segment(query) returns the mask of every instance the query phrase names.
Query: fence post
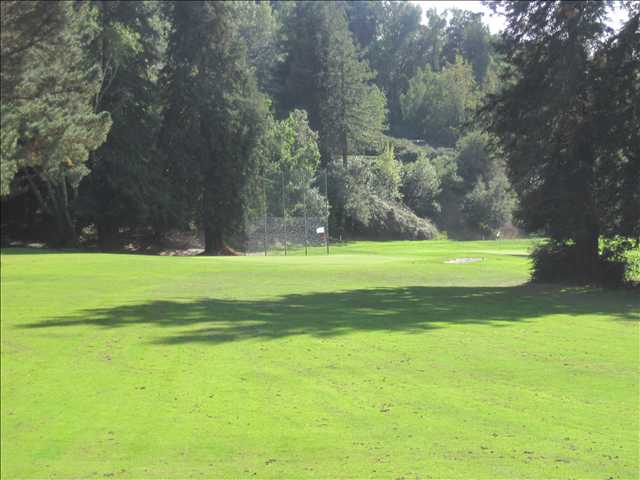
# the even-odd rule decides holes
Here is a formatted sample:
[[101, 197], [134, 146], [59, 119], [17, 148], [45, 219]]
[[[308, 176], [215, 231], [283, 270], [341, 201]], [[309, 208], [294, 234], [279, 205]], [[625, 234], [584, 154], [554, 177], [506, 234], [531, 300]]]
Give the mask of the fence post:
[[285, 193], [285, 189], [284, 170], [281, 171], [282, 185], [282, 198], [283, 214], [284, 236], [284, 255], [287, 256], [287, 236], [286, 213], [286, 206]]
[[263, 199], [264, 207], [263, 205], [264, 219], [264, 239], [263, 243], [264, 249], [264, 255], [267, 256], [267, 228], [268, 214], [268, 210], [266, 192], [266, 180], [263, 176]]
[[326, 254], [329, 255], [329, 211], [328, 192], [327, 169], [324, 170], [325, 182], [325, 191], [326, 213], [326, 217], [325, 238]]
[[305, 256], [308, 256], [308, 250], [307, 231], [308, 229], [307, 222], [306, 197], [306, 179], [303, 185], [303, 197], [304, 219], [304, 236], [305, 252]]

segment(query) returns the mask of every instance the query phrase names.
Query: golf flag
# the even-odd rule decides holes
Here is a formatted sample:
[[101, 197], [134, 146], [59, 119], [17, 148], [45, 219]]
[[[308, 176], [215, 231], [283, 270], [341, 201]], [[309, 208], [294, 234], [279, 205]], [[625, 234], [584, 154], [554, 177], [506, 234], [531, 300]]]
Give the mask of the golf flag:
[[325, 228], [324, 227], [320, 227], [316, 228], [316, 234], [321, 234], [325, 233]]

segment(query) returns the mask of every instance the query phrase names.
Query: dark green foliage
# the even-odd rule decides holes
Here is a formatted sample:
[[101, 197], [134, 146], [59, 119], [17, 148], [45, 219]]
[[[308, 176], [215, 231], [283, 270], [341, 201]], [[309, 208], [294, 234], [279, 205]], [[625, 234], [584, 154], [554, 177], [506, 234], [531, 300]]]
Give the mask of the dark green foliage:
[[400, 203], [387, 201], [374, 196], [370, 200], [373, 214], [366, 225], [355, 220], [353, 227], [353, 234], [356, 236], [362, 236], [366, 238], [379, 239], [427, 240], [436, 238], [438, 234], [438, 230], [434, 224], [429, 220], [418, 216], [411, 210]]
[[373, 75], [365, 61], [361, 60], [348, 28], [347, 17], [342, 4], [333, 4], [326, 2], [299, 2], [287, 18], [287, 27], [286, 98], [281, 102], [287, 108], [302, 108], [308, 112], [311, 127], [320, 133], [320, 148], [324, 165], [339, 155], [346, 161], [348, 155], [369, 147], [379, 148], [382, 133], [385, 123], [385, 97], [376, 86], [370, 85]]
[[[207, 253], [219, 252], [244, 218], [282, 202], [261, 194], [262, 177], [282, 177], [291, 197], [287, 212], [300, 212], [301, 196], [325, 210], [316, 180], [321, 167], [331, 166], [334, 183], [330, 192], [332, 233], [412, 237], [428, 237], [418, 216], [428, 217], [455, 237], [492, 236], [510, 217], [518, 194], [517, 226], [547, 235], [559, 246], [575, 245], [574, 261], [583, 278], [598, 277], [608, 250], [598, 250], [598, 242], [618, 237], [640, 239], [640, 37], [638, 4], [623, 3], [631, 15], [619, 33], [606, 27], [607, 2], [501, 2], [507, 16], [507, 29], [495, 48], [481, 15], [457, 9], [441, 15], [431, 9], [423, 19], [420, 7], [409, 2], [38, 2], [4, 1], [2, 7], [1, 195], [11, 199], [11, 209], [53, 231], [57, 243], [73, 243], [79, 227], [94, 227], [104, 244], [117, 234], [143, 230], [161, 236], [172, 229], [204, 230]], [[481, 117], [476, 107], [486, 104]]]
[[442, 54], [448, 63], [455, 63], [457, 55], [461, 55], [466, 61], [472, 65], [475, 79], [478, 84], [483, 84], [491, 59], [491, 52], [490, 35], [487, 26], [482, 23], [482, 14], [457, 9], [453, 9], [446, 32], [446, 42], [443, 46]]
[[376, 40], [382, 25], [382, 19], [384, 4], [378, 1], [365, 0], [361, 1], [352, 1], [344, 3], [348, 21], [349, 28], [358, 47], [362, 49], [368, 49], [371, 45]]
[[342, 162], [335, 162], [330, 166], [329, 175], [330, 198], [336, 199], [332, 204], [333, 232], [339, 237], [347, 232], [362, 236], [391, 239], [429, 239], [435, 237], [437, 230], [430, 221], [419, 217], [401, 202], [402, 195], [400, 191], [402, 164], [395, 159], [392, 147], [388, 145], [381, 155], [373, 157], [350, 157], [346, 165]]
[[427, 157], [423, 156], [414, 162], [403, 165], [403, 170], [402, 191], [404, 203], [419, 216], [429, 218], [434, 218], [441, 210], [438, 198], [441, 192], [441, 182], [436, 169], [430, 160]]
[[471, 191], [465, 196], [462, 210], [464, 214], [467, 225], [475, 231], [480, 232], [483, 238], [491, 238], [500, 227], [511, 221], [515, 200], [507, 178], [503, 172], [499, 172], [496, 176], [488, 180], [479, 178]]
[[1, 135], [2, 195], [10, 193], [10, 183], [15, 173], [19, 175], [18, 184], [28, 185], [30, 192], [37, 200], [41, 210], [51, 223], [50, 241], [56, 244], [74, 244], [76, 240], [76, 226], [72, 206], [80, 181], [88, 172], [86, 165], [89, 154], [103, 143], [111, 125], [110, 115], [105, 111], [98, 113], [94, 110], [93, 101], [104, 77], [104, 70], [86, 53], [97, 29], [92, 5], [66, 2], [2, 2], [2, 97], [0, 108], [2, 115]]
[[258, 92], [254, 75], [246, 62], [245, 49], [234, 18], [234, 4], [221, 2], [176, 2], [167, 10], [171, 25], [167, 63], [162, 76], [167, 99], [160, 142], [167, 154], [167, 166], [165, 171], [186, 211], [199, 220], [205, 235], [205, 252], [212, 254], [224, 250], [224, 238], [235, 231], [242, 218], [243, 204], [242, 192], [255, 162], [254, 151], [262, 132], [266, 115], [266, 98]]
[[440, 72], [433, 72], [429, 66], [419, 70], [409, 83], [406, 93], [402, 94], [400, 98], [403, 120], [408, 130], [431, 145], [436, 146], [453, 146], [462, 133], [465, 126], [471, 119], [478, 101], [478, 94], [471, 67], [462, 61], [460, 56], [455, 64], [448, 65]]
[[239, 31], [246, 45], [247, 62], [254, 69], [258, 86], [262, 92], [275, 96], [282, 90], [282, 86], [277, 83], [276, 73], [283, 61], [283, 53], [281, 49], [281, 27], [271, 7], [269, 2], [259, 2], [246, 1], [234, 3], [236, 10], [234, 15], [239, 23]]
[[[502, 51], [511, 66], [504, 72], [504, 89], [492, 97], [488, 110], [492, 112], [490, 128], [499, 139], [507, 159], [510, 178], [520, 200], [518, 218], [527, 229], [546, 233], [557, 245], [572, 245], [575, 273], [582, 278], [598, 278], [601, 265], [598, 248], [600, 235], [627, 234], [637, 230], [635, 212], [628, 216], [624, 212], [637, 211], [638, 171], [637, 162], [639, 122], [634, 100], [638, 98], [637, 14], [618, 37], [607, 40], [610, 32], [605, 22], [609, 7], [603, 2], [503, 2], [507, 15], [507, 29], [502, 38]], [[604, 78], [616, 91], [613, 102], [609, 84], [604, 87]]]
[[160, 101], [156, 67], [160, 60], [162, 41], [159, 12], [154, 4], [142, 2], [102, 2], [95, 2], [98, 30], [91, 47], [92, 56], [102, 65], [105, 76], [95, 100], [95, 110], [108, 110], [114, 123], [105, 143], [91, 155], [88, 164], [91, 172], [80, 185], [80, 195], [76, 202], [78, 213], [83, 223], [95, 225], [101, 245], [106, 246], [113, 241], [120, 228], [134, 229], [145, 226], [162, 227], [171, 216], [170, 199], [161, 170], [155, 144], [160, 122]]
[[[640, 247], [637, 241], [617, 237], [613, 239], [602, 242], [599, 248], [601, 253], [598, 259], [597, 276], [590, 275], [583, 270], [575, 268], [576, 263], [580, 261], [582, 253], [574, 242], [560, 242], [551, 240], [535, 248], [532, 253], [532, 281], [537, 282], [564, 282], [584, 284], [598, 284], [611, 287], [619, 287], [631, 284], [639, 278], [640, 268]], [[631, 256], [628, 252], [635, 252], [636, 256]]]
[[581, 278], [576, 278], [578, 272], [575, 268], [577, 254], [575, 244], [567, 244], [554, 241], [550, 241], [535, 248], [531, 254], [532, 262], [532, 280], [535, 282], [552, 282], [578, 280], [584, 280]]
[[600, 247], [601, 257], [600, 280], [604, 285], [618, 286], [638, 284], [640, 281], [640, 241], [628, 238], [628, 237], [615, 236], [615, 237], [601, 241]]
[[39, 1], [24, 2], [16, 1], [5, 1], [0, 3], [1, 33], [1, 68], [0, 72], [1, 84], [1, 91], [3, 99], [16, 98], [19, 85], [30, 67], [28, 53], [31, 49], [44, 48], [45, 44], [55, 42], [67, 24], [67, 16], [65, 10], [61, 4], [55, 2]]
[[384, 2], [381, 7], [379, 38], [369, 46], [368, 56], [372, 67], [377, 73], [376, 82], [380, 87], [387, 98], [389, 113], [389, 120], [392, 128], [399, 126], [401, 117], [400, 96], [406, 90], [409, 80], [421, 66], [425, 65], [424, 60], [417, 61], [416, 55], [420, 55], [423, 50], [418, 44], [419, 39], [421, 12], [421, 8], [408, 2]]
[[640, 22], [640, 3], [631, 4], [629, 20], [618, 33], [609, 40], [594, 58], [594, 120], [594, 140], [597, 159], [597, 175], [599, 179], [599, 194], [602, 198], [598, 206], [601, 212], [601, 231], [607, 236], [620, 235], [640, 240]]
[[[306, 112], [302, 110], [293, 110], [286, 119], [279, 121], [269, 118], [256, 153], [259, 163], [257, 171], [259, 174], [253, 175], [244, 192], [246, 207], [245, 216], [250, 220], [261, 219], [264, 215], [282, 217], [284, 209], [287, 216], [303, 216], [305, 205], [308, 216], [327, 216], [325, 196], [321, 194], [317, 184], [317, 174], [320, 161], [317, 132], [310, 129]], [[284, 188], [287, 201], [284, 206], [282, 196]]]
[[404, 138], [389, 137], [385, 137], [385, 142], [389, 143], [393, 146], [396, 157], [403, 163], [414, 162], [423, 156], [427, 156], [430, 157], [435, 154], [433, 148], [421, 141], [414, 141]]
[[479, 131], [472, 131], [460, 139], [456, 145], [458, 174], [463, 183], [463, 188], [467, 191], [471, 190], [476, 182], [480, 179], [488, 182], [492, 178], [493, 178], [499, 169], [496, 158], [489, 152], [489, 139], [487, 134]]

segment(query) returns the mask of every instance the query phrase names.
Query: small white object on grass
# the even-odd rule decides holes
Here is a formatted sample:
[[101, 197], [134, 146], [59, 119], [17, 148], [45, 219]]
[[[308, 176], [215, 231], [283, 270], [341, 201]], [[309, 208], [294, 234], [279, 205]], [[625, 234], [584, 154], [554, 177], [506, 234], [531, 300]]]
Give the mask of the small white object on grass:
[[458, 258], [449, 260], [443, 263], [452, 264], [459, 264], [468, 263], [479, 262], [483, 260], [482, 258], [472, 258], [467, 257], [463, 258]]

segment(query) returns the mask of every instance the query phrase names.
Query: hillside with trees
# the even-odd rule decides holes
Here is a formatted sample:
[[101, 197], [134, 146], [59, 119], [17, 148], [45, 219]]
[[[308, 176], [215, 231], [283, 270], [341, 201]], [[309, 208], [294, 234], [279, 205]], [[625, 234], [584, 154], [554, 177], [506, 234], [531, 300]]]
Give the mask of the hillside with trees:
[[[408, 2], [230, 2], [6, 1], [1, 4], [2, 117], [1, 148], [2, 241], [42, 241], [54, 246], [96, 245], [108, 251], [135, 238], [152, 244], [175, 232], [201, 232], [205, 254], [224, 254], [247, 218], [279, 200], [266, 195], [260, 180], [280, 173], [296, 192], [330, 214], [330, 232], [337, 238], [431, 239], [440, 236], [461, 239], [495, 239], [498, 232], [518, 231], [552, 239], [536, 258], [537, 271], [568, 261], [585, 268], [567, 270], [585, 280], [601, 276], [603, 259], [618, 261], [640, 241], [640, 57], [639, 4], [626, 1], [627, 21], [615, 32], [607, 23], [607, 2], [492, 2], [508, 22], [503, 34], [492, 35], [481, 14], [460, 10], [422, 12], [419, 6]], [[318, 181], [324, 173], [328, 189]]]

